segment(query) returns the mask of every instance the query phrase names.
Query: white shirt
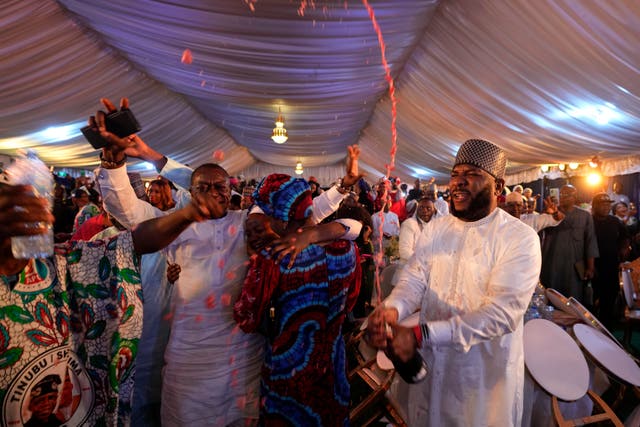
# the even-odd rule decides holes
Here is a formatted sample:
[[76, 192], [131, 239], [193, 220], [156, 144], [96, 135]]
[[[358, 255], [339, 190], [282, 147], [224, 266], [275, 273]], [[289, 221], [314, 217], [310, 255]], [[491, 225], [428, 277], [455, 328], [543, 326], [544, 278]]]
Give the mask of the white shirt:
[[414, 216], [405, 220], [400, 226], [399, 241], [399, 255], [401, 263], [406, 263], [409, 258], [413, 255], [416, 243], [426, 223], [416, 216]]
[[373, 241], [377, 241], [380, 237], [380, 228], [382, 223], [382, 232], [387, 235], [394, 236], [398, 236], [400, 231], [400, 224], [398, 216], [394, 212], [390, 211], [385, 213], [384, 211], [378, 211], [372, 215], [372, 223], [373, 227], [372, 238]]
[[449, 213], [449, 203], [446, 202], [442, 197], [438, 197], [434, 202], [434, 206], [440, 215], [448, 215]]
[[534, 230], [501, 209], [495, 209], [490, 215], [476, 222], [464, 222], [451, 215], [435, 218], [428, 223], [418, 240], [414, 255], [399, 275], [399, 280], [384, 305], [397, 308], [401, 319], [421, 308], [421, 322], [427, 322], [429, 334], [420, 351], [431, 370], [425, 381], [411, 387], [409, 398], [409, 424], [419, 426], [519, 426], [522, 418], [524, 374], [524, 360], [522, 339], [523, 316], [538, 280], [541, 264], [539, 239]]

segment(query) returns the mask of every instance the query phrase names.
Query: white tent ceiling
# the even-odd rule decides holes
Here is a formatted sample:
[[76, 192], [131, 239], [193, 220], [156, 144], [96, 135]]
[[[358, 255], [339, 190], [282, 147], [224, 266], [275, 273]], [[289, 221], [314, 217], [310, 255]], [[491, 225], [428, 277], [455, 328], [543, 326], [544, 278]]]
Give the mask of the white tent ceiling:
[[[75, 130], [99, 107], [99, 98], [128, 96], [143, 129], [141, 136], [160, 152], [193, 166], [211, 160], [215, 149], [225, 152], [223, 164], [231, 174], [258, 175], [274, 171], [291, 172], [298, 159], [305, 165], [306, 176], [314, 174], [326, 182], [338, 176], [348, 144], [361, 144], [361, 166], [373, 178], [383, 175], [390, 160], [392, 107], [376, 32], [363, 1], [235, 0], [132, 1], [128, 0], [4, 0], [0, 14], [0, 153], [11, 154], [16, 147], [34, 146], [48, 163], [61, 167], [89, 167], [97, 163], [97, 153], [79, 136], [63, 141], [44, 140], [38, 132], [50, 126], [72, 125]], [[611, 173], [640, 172], [640, 1], [370, 0], [386, 46], [386, 56], [397, 90], [397, 153], [395, 174], [408, 181], [417, 176], [445, 181], [457, 148], [467, 137], [489, 138], [509, 152], [511, 181], [534, 178], [541, 163], [584, 162], [598, 154]], [[269, 137], [280, 107], [290, 138], [284, 145], [275, 145]], [[191, 49], [193, 63], [181, 63], [183, 50]]]

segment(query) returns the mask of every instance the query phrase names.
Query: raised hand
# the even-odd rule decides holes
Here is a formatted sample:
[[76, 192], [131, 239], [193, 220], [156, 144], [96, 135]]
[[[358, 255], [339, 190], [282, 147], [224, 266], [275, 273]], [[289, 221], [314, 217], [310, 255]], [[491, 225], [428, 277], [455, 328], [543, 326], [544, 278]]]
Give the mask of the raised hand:
[[360, 153], [360, 149], [358, 145], [347, 146], [348, 155], [347, 157], [346, 174], [342, 180], [342, 187], [348, 187], [356, 184], [360, 178], [364, 177], [364, 174], [360, 174], [359, 171], [358, 161]]
[[[110, 161], [119, 161], [126, 155], [132, 157], [142, 159], [155, 165], [159, 171], [166, 162], [166, 158], [161, 154], [149, 147], [136, 133], [123, 138], [117, 136], [106, 129], [105, 119], [108, 114], [118, 111], [114, 104], [107, 98], [101, 98], [101, 101], [107, 111], [97, 111], [95, 116], [89, 117], [89, 125], [100, 133], [100, 136], [106, 141], [107, 145], [103, 149], [103, 159]], [[120, 105], [120, 110], [129, 108], [129, 100], [126, 98], [121, 98]]]
[[544, 202], [544, 212], [548, 214], [553, 215], [555, 220], [559, 221], [563, 219], [564, 219], [565, 216], [563, 212], [559, 210], [557, 204], [553, 202], [550, 196], [549, 196], [544, 199], [543, 204]]

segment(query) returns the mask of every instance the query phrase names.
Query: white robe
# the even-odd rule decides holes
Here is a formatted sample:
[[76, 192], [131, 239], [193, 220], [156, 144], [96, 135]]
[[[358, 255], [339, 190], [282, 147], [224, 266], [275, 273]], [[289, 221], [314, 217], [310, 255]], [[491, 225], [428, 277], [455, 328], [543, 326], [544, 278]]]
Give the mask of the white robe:
[[435, 218], [426, 225], [417, 243], [415, 253], [403, 270], [393, 291], [384, 305], [397, 308], [401, 319], [421, 308], [421, 321], [428, 324], [429, 336], [420, 350], [431, 370], [425, 381], [410, 387], [408, 423], [412, 426], [519, 426], [522, 418], [524, 374], [524, 361], [522, 337], [524, 313], [538, 280], [541, 264], [540, 243], [533, 229], [500, 209], [495, 209], [490, 215], [476, 222], [464, 222], [451, 215]]

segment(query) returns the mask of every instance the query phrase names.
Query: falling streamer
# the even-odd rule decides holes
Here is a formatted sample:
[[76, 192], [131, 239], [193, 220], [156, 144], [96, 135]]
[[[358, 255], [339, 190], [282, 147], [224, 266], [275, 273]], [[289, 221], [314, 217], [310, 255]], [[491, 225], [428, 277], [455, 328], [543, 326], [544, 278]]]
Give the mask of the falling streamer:
[[[386, 58], [386, 48], [381, 29], [376, 19], [374, 10], [367, 0], [362, 0], [368, 12], [371, 21], [378, 38], [381, 54], [381, 59], [385, 72], [385, 79], [389, 86], [389, 91], [392, 107], [391, 136], [392, 141], [390, 153], [390, 160], [389, 164], [385, 165], [386, 172], [385, 177], [385, 197], [389, 192], [389, 180], [391, 173], [395, 168], [395, 159], [397, 148], [397, 132], [396, 128], [397, 106], [397, 101], [395, 95], [395, 88], [394, 81], [391, 75], [391, 71]], [[375, 279], [376, 294], [376, 300], [378, 306], [381, 300], [381, 292], [379, 272], [380, 258], [376, 258], [375, 266], [376, 270]], [[379, 238], [378, 245], [380, 257], [382, 256], [382, 243], [383, 235], [382, 228], [384, 224], [383, 217], [381, 222], [379, 232]], [[384, 214], [380, 213], [381, 216]]]

